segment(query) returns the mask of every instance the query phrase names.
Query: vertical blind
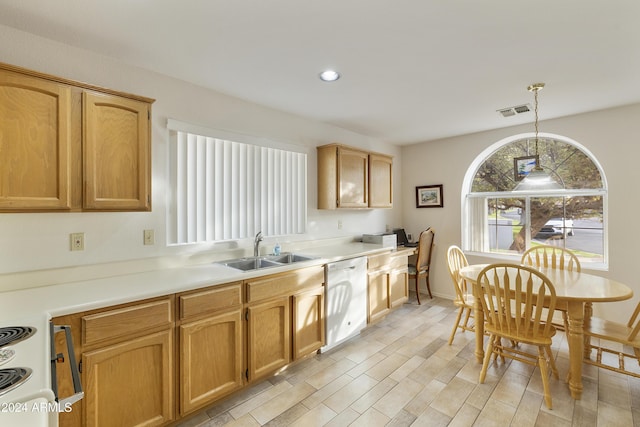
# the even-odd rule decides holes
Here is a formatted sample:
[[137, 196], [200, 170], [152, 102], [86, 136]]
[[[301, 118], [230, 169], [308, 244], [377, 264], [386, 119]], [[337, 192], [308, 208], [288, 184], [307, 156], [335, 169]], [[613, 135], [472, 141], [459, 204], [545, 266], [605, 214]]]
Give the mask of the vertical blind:
[[230, 141], [176, 130], [172, 135], [170, 162], [170, 195], [168, 240], [170, 244], [182, 244], [248, 238], [260, 231], [266, 236], [304, 233], [306, 225], [306, 174], [307, 161], [306, 154]]

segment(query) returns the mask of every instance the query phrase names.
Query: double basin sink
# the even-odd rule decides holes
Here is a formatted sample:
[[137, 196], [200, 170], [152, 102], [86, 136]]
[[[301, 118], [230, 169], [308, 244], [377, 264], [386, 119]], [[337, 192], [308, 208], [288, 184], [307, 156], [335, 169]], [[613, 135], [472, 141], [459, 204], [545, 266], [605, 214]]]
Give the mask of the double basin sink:
[[222, 265], [243, 271], [250, 271], [272, 267], [277, 267], [299, 262], [316, 259], [314, 257], [293, 253], [284, 253], [279, 255], [275, 255], [247, 257], [220, 262], [218, 264]]

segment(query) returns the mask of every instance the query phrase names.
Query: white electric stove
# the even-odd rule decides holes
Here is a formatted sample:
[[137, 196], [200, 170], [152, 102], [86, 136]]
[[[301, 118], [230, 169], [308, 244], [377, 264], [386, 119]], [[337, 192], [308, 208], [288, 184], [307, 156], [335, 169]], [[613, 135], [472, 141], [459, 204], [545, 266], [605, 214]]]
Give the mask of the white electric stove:
[[58, 426], [58, 405], [51, 387], [50, 364], [49, 331], [42, 319], [23, 319], [12, 323], [0, 325], [0, 426], [7, 427], [41, 426], [52, 427]]

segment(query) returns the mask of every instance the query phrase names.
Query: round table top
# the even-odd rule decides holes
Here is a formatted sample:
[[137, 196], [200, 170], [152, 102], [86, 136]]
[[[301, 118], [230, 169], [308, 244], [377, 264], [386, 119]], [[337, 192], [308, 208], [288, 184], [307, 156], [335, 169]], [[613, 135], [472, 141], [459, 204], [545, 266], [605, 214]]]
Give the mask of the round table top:
[[[557, 300], [579, 300], [585, 302], [592, 302], [619, 301], [630, 299], [633, 295], [632, 289], [626, 285], [611, 279], [582, 272], [569, 271], [549, 268], [535, 268], [549, 278], [555, 289]], [[460, 274], [466, 279], [473, 283], [477, 280], [478, 275], [488, 264], [475, 264], [460, 268]]]

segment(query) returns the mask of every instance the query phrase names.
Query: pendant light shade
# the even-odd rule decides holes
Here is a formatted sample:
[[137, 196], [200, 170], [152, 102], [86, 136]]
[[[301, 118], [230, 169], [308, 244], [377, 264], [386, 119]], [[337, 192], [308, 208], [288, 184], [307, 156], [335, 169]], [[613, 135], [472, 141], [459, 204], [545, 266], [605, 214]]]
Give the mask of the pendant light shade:
[[563, 189], [564, 186], [555, 181], [548, 173], [544, 171], [540, 163], [538, 151], [538, 91], [544, 88], [544, 83], [536, 83], [529, 86], [528, 90], [534, 93], [535, 107], [535, 152], [537, 161], [535, 166], [516, 186], [512, 191], [542, 191]]
[[563, 189], [564, 187], [553, 179], [553, 178], [540, 167], [536, 166], [522, 181], [520, 181], [513, 191], [528, 191], [551, 190]]

